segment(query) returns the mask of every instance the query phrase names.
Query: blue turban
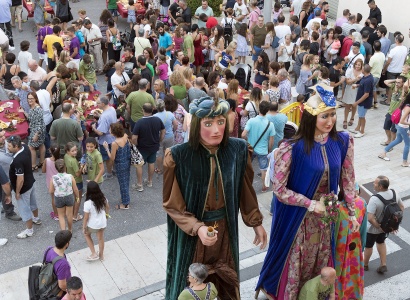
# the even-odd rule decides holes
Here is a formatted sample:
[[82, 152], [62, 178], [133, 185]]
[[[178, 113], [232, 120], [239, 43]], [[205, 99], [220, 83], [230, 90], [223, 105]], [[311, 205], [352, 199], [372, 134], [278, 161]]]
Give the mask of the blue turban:
[[217, 116], [226, 114], [229, 111], [230, 107], [228, 102], [224, 100], [220, 100], [216, 103], [213, 98], [209, 97], [210, 96], [206, 96], [195, 100], [189, 104], [189, 113], [196, 116], [201, 119], [207, 117], [212, 118]]

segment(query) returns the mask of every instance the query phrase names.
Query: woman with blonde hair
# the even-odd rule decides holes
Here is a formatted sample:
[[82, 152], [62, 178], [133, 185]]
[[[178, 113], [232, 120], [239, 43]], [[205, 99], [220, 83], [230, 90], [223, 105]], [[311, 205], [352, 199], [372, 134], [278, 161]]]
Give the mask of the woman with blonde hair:
[[192, 83], [194, 78], [193, 74], [193, 70], [190, 68], [185, 68], [182, 73], [185, 80], [186, 89], [188, 90], [191, 86], [192, 88]]
[[157, 104], [159, 100], [164, 100], [165, 94], [165, 86], [164, 81], [160, 80], [161, 79], [156, 79], [153, 86], [154, 88], [152, 95], [155, 100], [155, 101]]
[[234, 79], [233, 79], [229, 82], [227, 90], [227, 99], [232, 99], [236, 101], [238, 101], [239, 95], [239, 84], [238, 80]]
[[266, 24], [266, 28], [267, 34], [265, 40], [265, 44], [261, 47], [263, 50], [268, 56], [270, 62], [274, 61], [275, 59], [275, 53], [276, 53], [275, 49], [273, 49], [271, 45], [276, 35], [274, 27], [274, 24], [271, 22], [267, 22]]
[[187, 94], [185, 79], [182, 73], [180, 72], [173, 72], [169, 78], [171, 87], [170, 88], [170, 94], [174, 96], [176, 99], [181, 100], [185, 98]]

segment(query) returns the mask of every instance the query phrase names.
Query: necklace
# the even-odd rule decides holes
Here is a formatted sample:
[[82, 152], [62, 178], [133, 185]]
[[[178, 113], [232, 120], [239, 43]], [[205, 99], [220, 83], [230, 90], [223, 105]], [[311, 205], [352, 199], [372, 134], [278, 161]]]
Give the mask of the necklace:
[[319, 134], [314, 136], [315, 141], [320, 142], [324, 142], [328, 135], [328, 133], [322, 133], [324, 134]]

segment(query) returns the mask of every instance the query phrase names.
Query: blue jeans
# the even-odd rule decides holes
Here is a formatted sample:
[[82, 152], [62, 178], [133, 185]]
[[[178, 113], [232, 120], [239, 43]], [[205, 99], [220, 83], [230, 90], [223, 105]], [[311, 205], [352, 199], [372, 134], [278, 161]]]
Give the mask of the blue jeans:
[[410, 139], [408, 135], [408, 128], [404, 128], [400, 126], [397, 123], [396, 128], [397, 130], [396, 139], [387, 146], [386, 145], [385, 150], [386, 154], [389, 150], [403, 141], [404, 141], [403, 160], [403, 161], [407, 161], [408, 159], [409, 149], [410, 143]]

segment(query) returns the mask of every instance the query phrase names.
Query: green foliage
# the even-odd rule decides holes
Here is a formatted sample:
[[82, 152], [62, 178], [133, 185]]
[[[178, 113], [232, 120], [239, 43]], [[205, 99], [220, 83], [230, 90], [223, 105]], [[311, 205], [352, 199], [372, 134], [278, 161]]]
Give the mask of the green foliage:
[[[220, 6], [222, 2], [221, 0], [208, 0], [208, 4], [213, 10], [215, 18], [216, 16], [220, 16], [221, 12], [220, 10]], [[187, 0], [187, 6], [191, 8], [192, 16], [194, 16], [196, 9], [202, 5], [202, 0]]]

